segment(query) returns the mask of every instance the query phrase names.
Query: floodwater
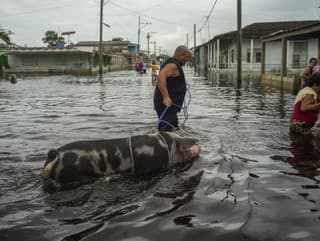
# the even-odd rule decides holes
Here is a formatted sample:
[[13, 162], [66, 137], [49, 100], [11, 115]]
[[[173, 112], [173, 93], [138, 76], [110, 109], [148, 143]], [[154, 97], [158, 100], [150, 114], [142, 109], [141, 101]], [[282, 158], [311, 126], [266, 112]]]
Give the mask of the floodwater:
[[[115, 176], [108, 179], [102, 178], [93, 183], [69, 190], [52, 193], [44, 192], [40, 175], [48, 150], [73, 141], [126, 137], [146, 133], [154, 126], [156, 116], [152, 106], [153, 89], [150, 75], [139, 75], [132, 71], [106, 73], [102, 78], [89, 76], [32, 76], [18, 77], [16, 84], [0, 80], [0, 241], [84, 240], [91, 241], [111, 240], [142, 241], [149, 240], [218, 241], [281, 240], [319, 240], [320, 231], [319, 152], [309, 143], [300, 144], [289, 137], [289, 124], [294, 98], [293, 94], [261, 86], [258, 80], [246, 78], [239, 89], [231, 78], [221, 78], [208, 80], [187, 74], [187, 81], [190, 85], [191, 101], [188, 110], [189, 115], [182, 134], [198, 138], [202, 147], [202, 154], [184, 173], [172, 170], [149, 179], [138, 179], [128, 176]], [[181, 122], [185, 116], [180, 115]]]

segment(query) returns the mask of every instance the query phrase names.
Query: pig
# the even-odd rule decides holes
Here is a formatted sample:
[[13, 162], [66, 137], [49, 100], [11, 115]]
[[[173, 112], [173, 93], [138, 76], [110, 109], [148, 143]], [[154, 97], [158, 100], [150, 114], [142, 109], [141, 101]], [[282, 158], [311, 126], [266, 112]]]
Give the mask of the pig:
[[191, 162], [198, 156], [201, 150], [197, 140], [192, 138], [184, 138], [173, 132], [156, 132], [158, 133], [134, 136], [126, 138], [98, 140], [90, 140], [73, 142], [60, 147], [56, 149], [52, 149], [48, 152], [46, 161], [42, 173], [43, 180], [51, 185], [62, 185], [72, 183], [84, 184], [90, 182], [96, 178], [103, 176], [108, 176], [118, 173], [129, 173], [135, 176], [147, 176], [152, 175], [176, 166], [176, 165]]

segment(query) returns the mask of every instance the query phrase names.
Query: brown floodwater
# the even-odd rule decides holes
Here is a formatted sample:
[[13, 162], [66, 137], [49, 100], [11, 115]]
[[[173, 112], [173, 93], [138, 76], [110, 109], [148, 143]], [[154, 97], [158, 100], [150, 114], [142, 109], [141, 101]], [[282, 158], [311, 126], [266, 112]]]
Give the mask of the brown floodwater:
[[[128, 176], [114, 176], [109, 179], [101, 178], [93, 183], [60, 192], [50, 193], [44, 191], [40, 175], [48, 150], [73, 141], [115, 138], [144, 134], [153, 128], [157, 119], [152, 103], [153, 89], [150, 74], [140, 75], [133, 71], [108, 72], [101, 78], [94, 76], [18, 76], [16, 84], [0, 79], [0, 241], [88, 240], [93, 241], [110, 240], [143, 241], [148, 240], [219, 241], [278, 240], [319, 240], [320, 224], [319, 153], [310, 141], [291, 140], [289, 136], [289, 124], [295, 96], [291, 93], [262, 86], [257, 78], [246, 77], [239, 87], [231, 76], [215, 76], [209, 79], [194, 77], [187, 71], [186, 75], [190, 88], [187, 124], [181, 133], [199, 139], [202, 147], [201, 156], [184, 172], [172, 170], [147, 179], [139, 179]], [[181, 112], [180, 121], [185, 119]]]

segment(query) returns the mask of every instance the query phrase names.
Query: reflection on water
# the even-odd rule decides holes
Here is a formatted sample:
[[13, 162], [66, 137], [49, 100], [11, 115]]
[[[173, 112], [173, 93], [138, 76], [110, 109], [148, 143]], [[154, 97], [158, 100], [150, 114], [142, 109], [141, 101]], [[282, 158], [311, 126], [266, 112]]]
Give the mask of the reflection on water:
[[313, 142], [312, 137], [308, 136], [304, 137], [302, 136], [300, 137], [292, 138], [291, 143], [289, 149], [292, 154], [287, 160], [292, 166], [296, 170], [293, 172], [288, 172], [288, 174], [300, 176], [307, 177], [316, 181], [316, 183], [320, 181], [319, 177], [320, 171], [320, 153], [317, 149], [320, 143], [320, 142]]
[[260, 85], [259, 80], [252, 77], [244, 78], [240, 87], [235, 77], [213, 75], [208, 79], [193, 76], [187, 71], [187, 80], [191, 87], [192, 100], [188, 110], [189, 116], [183, 134], [193, 136], [200, 140], [203, 152], [187, 171], [170, 170], [150, 179], [139, 179], [128, 176], [113, 176], [70, 190], [50, 194], [43, 191], [40, 174], [48, 150], [76, 140], [115, 138], [147, 133], [155, 125], [156, 115], [152, 107], [153, 88], [150, 75], [141, 75], [131, 71], [106, 73], [102, 78], [91, 76], [18, 76], [16, 85], [1, 79], [0, 98], [0, 240], [61, 240], [255, 240], [319, 240], [319, 154], [311, 142], [298, 143], [290, 139], [288, 131], [294, 95]]

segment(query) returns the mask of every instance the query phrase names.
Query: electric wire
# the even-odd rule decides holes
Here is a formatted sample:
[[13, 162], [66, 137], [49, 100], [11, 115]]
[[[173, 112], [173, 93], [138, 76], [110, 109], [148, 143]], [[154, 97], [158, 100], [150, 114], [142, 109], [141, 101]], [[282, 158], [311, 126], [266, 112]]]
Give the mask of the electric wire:
[[199, 33], [208, 21], [215, 7], [218, 0], [213, 0], [215, 1], [212, 6], [209, 12], [208, 16], [206, 16], [206, 19], [200, 28], [199, 31]]

